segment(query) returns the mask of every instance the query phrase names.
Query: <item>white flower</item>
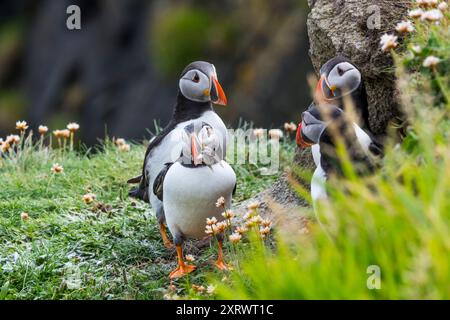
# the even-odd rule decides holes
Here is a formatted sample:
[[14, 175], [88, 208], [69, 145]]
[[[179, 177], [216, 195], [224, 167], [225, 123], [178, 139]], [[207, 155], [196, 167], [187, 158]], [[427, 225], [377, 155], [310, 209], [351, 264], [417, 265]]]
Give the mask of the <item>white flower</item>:
[[73, 123], [69, 123], [67, 126], [67, 129], [72, 132], [74, 132], [78, 130], [79, 130], [80, 127], [79, 124], [72, 122]]
[[241, 227], [237, 227], [235, 231], [235, 233], [237, 233], [241, 235], [245, 234], [248, 230], [245, 226]]
[[225, 203], [225, 199], [222, 195], [220, 198], [218, 198], [215, 205], [219, 208], [220, 207], [224, 207]]
[[264, 129], [260, 128], [255, 129], [253, 130], [253, 134], [258, 138], [263, 136], [264, 134]]
[[6, 137], [6, 143], [10, 144], [10, 145], [14, 144], [18, 144], [20, 141], [20, 137], [17, 135], [10, 135]]
[[285, 131], [286, 131], [290, 133], [295, 132], [297, 129], [297, 125], [295, 123], [291, 122], [292, 123], [285, 123], [284, 126]]
[[209, 226], [213, 225], [217, 223], [217, 219], [214, 217], [210, 218], [207, 218], [206, 220], [206, 224]]
[[60, 165], [57, 163], [53, 164], [53, 165], [51, 169], [52, 172], [56, 174], [62, 173], [64, 170], [64, 168]]
[[429, 56], [424, 60], [423, 65], [424, 67], [433, 68], [434, 68], [440, 63], [440, 59], [437, 57], [433, 56]]
[[383, 52], [386, 52], [397, 47], [398, 43], [397, 41], [398, 37], [393, 35], [385, 34], [381, 37], [380, 43]]
[[260, 234], [262, 235], [266, 235], [270, 233], [270, 227], [262, 227], [264, 228], [260, 228]]
[[47, 126], [40, 125], [38, 128], [38, 132], [42, 135], [47, 133], [49, 129], [48, 128]]
[[422, 52], [422, 48], [418, 45], [413, 45], [411, 48], [414, 53], [420, 54]]
[[96, 199], [96, 195], [92, 193], [88, 193], [88, 194], [83, 195], [82, 199], [86, 204], [90, 204]]
[[129, 152], [131, 148], [129, 144], [125, 144], [121, 145], [118, 147], [120, 151], [125, 152]]
[[29, 214], [27, 212], [23, 212], [20, 214], [20, 218], [23, 220], [28, 220], [29, 218]]
[[396, 29], [397, 32], [404, 33], [409, 33], [413, 31], [415, 29], [411, 21], [407, 20], [405, 21], [403, 21], [397, 24]]
[[115, 144], [118, 146], [125, 145], [126, 143], [125, 139], [121, 138], [119, 138], [115, 140]]
[[444, 11], [448, 9], [448, 4], [445, 2], [441, 2], [438, 6], [438, 8], [439, 10]]
[[211, 295], [212, 295], [215, 293], [216, 287], [214, 285], [211, 285], [207, 286], [206, 292]]
[[191, 262], [195, 261], [195, 259], [193, 255], [191, 254], [189, 254], [185, 256], [186, 261]]
[[438, 9], [433, 9], [423, 13], [421, 17], [421, 20], [424, 20], [432, 22], [441, 20], [443, 17], [443, 12]]
[[269, 219], [264, 219], [259, 223], [264, 227], [270, 227], [272, 225], [272, 221]]
[[424, 12], [422, 9], [415, 9], [410, 11], [409, 10], [408, 16], [409, 14], [409, 17], [416, 19], [421, 18]]
[[249, 210], [255, 210], [260, 207], [260, 203], [256, 201], [251, 203], [247, 206], [248, 211]]
[[278, 140], [283, 137], [283, 132], [279, 129], [273, 129], [269, 130], [269, 137], [274, 140]]
[[234, 212], [230, 210], [226, 210], [226, 211], [222, 213], [222, 216], [226, 219], [231, 219], [235, 217], [235, 216]]
[[26, 121], [17, 121], [16, 124], [16, 129], [22, 131], [26, 131], [24, 130], [28, 129], [28, 126]]
[[231, 242], [235, 244], [240, 242], [242, 237], [241, 234], [237, 233], [234, 233], [229, 236], [230, 243]]

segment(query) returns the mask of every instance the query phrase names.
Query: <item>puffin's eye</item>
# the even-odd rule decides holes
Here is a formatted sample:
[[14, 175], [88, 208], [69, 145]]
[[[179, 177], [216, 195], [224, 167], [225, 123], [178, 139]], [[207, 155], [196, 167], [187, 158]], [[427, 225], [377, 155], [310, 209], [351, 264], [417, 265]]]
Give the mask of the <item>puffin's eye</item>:
[[193, 82], [198, 83], [200, 80], [200, 78], [198, 74], [196, 72], [192, 80]]
[[341, 76], [344, 74], [344, 70], [342, 69], [338, 66], [337, 69], [337, 71], [340, 77]]

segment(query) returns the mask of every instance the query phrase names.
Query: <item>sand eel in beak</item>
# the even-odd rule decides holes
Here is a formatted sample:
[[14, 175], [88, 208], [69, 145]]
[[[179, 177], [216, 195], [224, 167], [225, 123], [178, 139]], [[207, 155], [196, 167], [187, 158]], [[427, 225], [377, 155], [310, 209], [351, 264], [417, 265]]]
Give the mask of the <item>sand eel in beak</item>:
[[356, 123], [350, 121], [346, 116], [343, 110], [336, 106], [330, 105], [321, 108], [314, 105], [302, 114], [302, 122], [299, 129], [298, 136], [301, 145], [305, 147], [316, 144], [320, 146], [318, 155], [320, 160], [314, 173], [311, 184], [311, 194], [314, 204], [318, 200], [327, 198], [325, 183], [330, 175], [343, 176], [341, 160], [337, 154], [336, 147], [337, 136], [344, 144], [348, 155], [357, 173], [361, 175], [372, 172], [375, 168], [377, 159], [382, 152], [376, 145], [370, 142], [370, 138], [365, 131], [360, 128]]
[[[199, 121], [187, 125], [184, 129], [182, 152], [180, 159], [172, 164], [168, 163], [158, 176], [153, 187], [154, 192], [163, 203], [164, 212], [168, 227], [173, 237], [177, 252], [178, 260], [178, 267], [172, 271], [169, 277], [174, 278], [180, 277], [195, 270], [195, 267], [184, 262], [182, 246], [185, 239], [189, 238], [200, 239], [205, 237], [205, 227], [207, 218], [215, 217], [219, 222], [223, 220], [222, 213], [224, 208], [218, 208], [215, 204], [218, 198], [224, 197], [226, 207], [230, 207], [232, 198], [236, 185], [236, 176], [233, 170], [221, 157], [216, 154], [216, 150], [220, 147], [220, 140], [215, 134], [215, 130], [207, 123]], [[218, 258], [215, 265], [221, 269], [226, 269], [227, 267], [223, 260], [222, 246], [223, 234], [218, 234], [219, 246]]]
[[221, 119], [214, 111], [212, 105], [227, 105], [227, 99], [218, 79], [215, 67], [211, 63], [200, 61], [189, 64], [183, 71], [179, 81], [179, 90], [172, 118], [169, 123], [151, 142], [147, 149], [144, 160], [142, 174], [129, 180], [128, 183], [140, 184], [129, 192], [130, 196], [149, 202], [155, 211], [160, 227], [161, 234], [166, 247], [172, 246], [166, 233], [165, 221], [163, 204], [151, 190], [157, 175], [164, 168], [166, 163], [174, 162], [179, 157], [181, 145], [180, 132], [188, 124], [195, 119], [209, 124], [213, 129], [220, 142], [215, 152], [222, 160], [225, 156], [227, 141], [227, 128]]

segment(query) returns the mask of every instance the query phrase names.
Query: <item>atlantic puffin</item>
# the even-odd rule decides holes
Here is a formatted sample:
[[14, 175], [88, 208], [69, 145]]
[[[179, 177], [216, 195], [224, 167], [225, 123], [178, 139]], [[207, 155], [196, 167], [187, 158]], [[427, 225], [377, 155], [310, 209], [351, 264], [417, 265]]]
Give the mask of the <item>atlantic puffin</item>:
[[349, 121], [343, 110], [335, 105], [328, 105], [319, 107], [314, 105], [302, 114], [302, 120], [297, 137], [301, 146], [305, 148], [314, 145], [319, 145], [319, 160], [311, 182], [311, 194], [314, 204], [320, 199], [326, 199], [327, 195], [325, 187], [325, 183], [330, 175], [343, 176], [342, 165], [336, 149], [336, 137], [340, 137], [343, 142], [350, 160], [354, 166], [357, 173], [361, 175], [373, 172], [376, 167], [377, 158], [379, 158], [381, 151], [366, 132], [354, 122]]
[[[167, 225], [173, 237], [176, 248], [178, 260], [178, 267], [169, 274], [170, 279], [180, 277], [195, 270], [195, 266], [184, 263], [182, 245], [187, 238], [201, 239], [205, 237], [205, 227], [207, 219], [214, 217], [219, 221], [224, 219], [222, 215], [223, 209], [215, 206], [217, 199], [223, 197], [227, 209], [231, 206], [232, 195], [236, 189], [236, 176], [234, 170], [216, 152], [220, 146], [219, 138], [215, 135], [215, 131], [209, 124], [202, 121], [196, 121], [185, 126], [182, 139], [183, 143], [181, 154], [179, 159], [173, 163], [167, 163], [155, 180], [153, 187], [155, 195], [162, 201]], [[215, 264], [220, 269], [228, 269], [224, 261], [222, 248], [223, 234], [218, 234], [219, 247], [218, 258]]]
[[[317, 106], [334, 106], [346, 110], [345, 98], [348, 97], [352, 101], [357, 118], [355, 123], [358, 127], [363, 129], [370, 139], [368, 143], [368, 147], [374, 147], [372, 151], [379, 152], [380, 157], [383, 152], [383, 146], [375, 137], [370, 127], [368, 105], [367, 96], [363, 79], [361, 73], [355, 65], [348, 59], [342, 56], [336, 56], [325, 63], [320, 70], [320, 78], [317, 83], [314, 93], [314, 99], [309, 108], [314, 108]], [[313, 158], [317, 167], [320, 162], [320, 148], [318, 144], [311, 146]], [[301, 131], [300, 125], [297, 131], [297, 144], [302, 147], [299, 138], [299, 134]]]
[[158, 199], [151, 189], [157, 175], [164, 167], [165, 163], [173, 162], [178, 157], [180, 145], [179, 131], [186, 126], [189, 121], [194, 120], [204, 121], [211, 126], [219, 137], [221, 142], [216, 152], [223, 160], [225, 156], [227, 143], [227, 129], [221, 118], [214, 111], [213, 104], [227, 106], [227, 98], [219, 82], [214, 64], [202, 61], [197, 61], [188, 65], [183, 71], [179, 80], [179, 88], [176, 102], [171, 120], [168, 124], [150, 143], [146, 151], [141, 175], [128, 180], [129, 184], [138, 183], [139, 186], [130, 190], [129, 196], [149, 202], [155, 211], [164, 245], [168, 248], [173, 247], [166, 233], [164, 210], [162, 201]]

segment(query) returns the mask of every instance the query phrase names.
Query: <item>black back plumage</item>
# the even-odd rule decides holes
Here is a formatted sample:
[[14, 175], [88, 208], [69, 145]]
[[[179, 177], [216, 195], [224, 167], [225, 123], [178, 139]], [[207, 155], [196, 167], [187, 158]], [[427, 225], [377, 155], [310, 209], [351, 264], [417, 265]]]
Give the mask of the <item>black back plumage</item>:
[[[182, 122], [192, 120], [200, 117], [205, 112], [213, 109], [211, 102], [198, 102], [192, 101], [184, 97], [179, 90], [177, 97], [177, 101], [175, 105], [173, 114], [171, 119], [167, 126], [153, 139], [147, 148], [141, 176], [136, 177], [128, 180], [128, 183], [139, 183], [138, 187], [134, 188], [129, 191], [129, 196], [149, 202], [149, 177], [147, 177], [146, 171], [147, 161], [151, 153], [178, 124]], [[182, 75], [192, 69], [200, 69], [203, 62], [196, 62], [191, 64], [183, 71]]]

